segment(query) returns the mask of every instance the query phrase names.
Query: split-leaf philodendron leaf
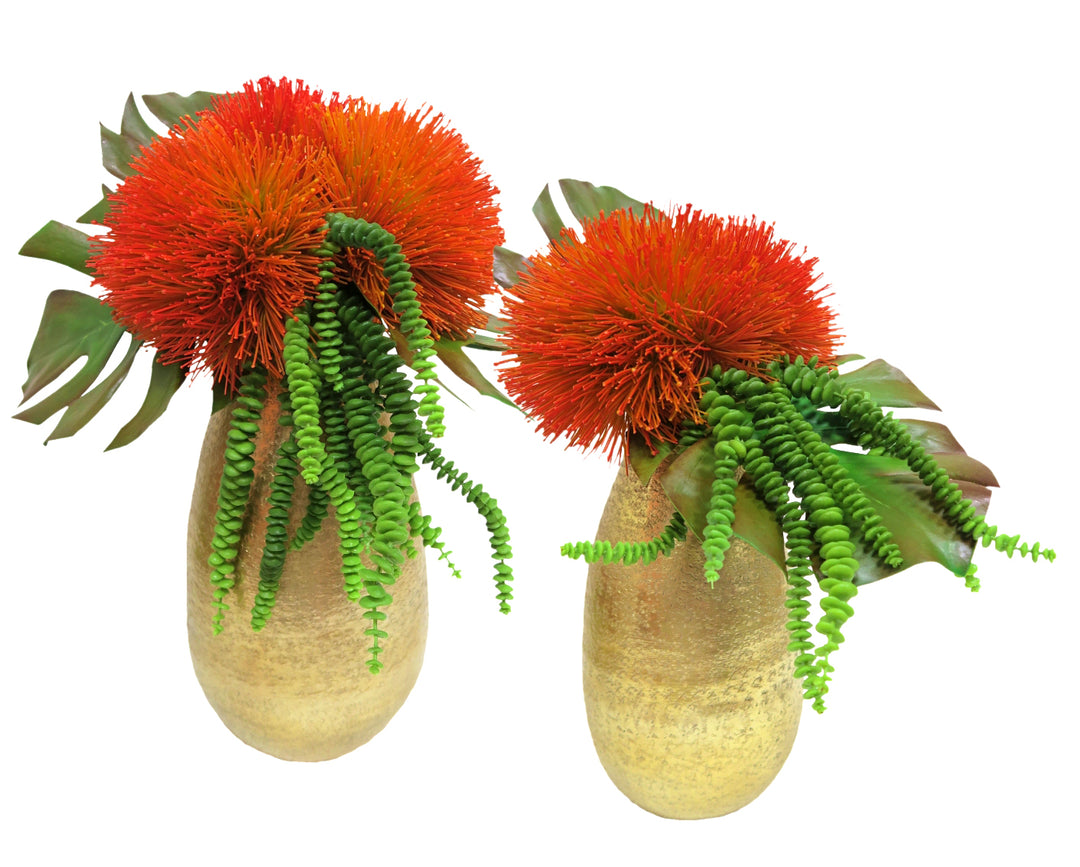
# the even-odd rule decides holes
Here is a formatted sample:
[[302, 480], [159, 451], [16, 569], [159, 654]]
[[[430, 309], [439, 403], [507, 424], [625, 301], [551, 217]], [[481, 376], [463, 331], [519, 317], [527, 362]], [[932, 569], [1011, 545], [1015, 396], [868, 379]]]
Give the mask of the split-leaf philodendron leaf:
[[[71, 435], [84, 426], [107, 403], [128, 375], [141, 344], [133, 339], [125, 355], [105, 378], [94, 385], [126, 330], [114, 322], [110, 306], [84, 293], [60, 289], [48, 297], [39, 329], [28, 358], [28, 379], [24, 389], [23, 402], [62, 375], [78, 359], [86, 357], [85, 365], [66, 383], [45, 399], [14, 416], [38, 425], [63, 408], [64, 414], [46, 441]], [[120, 180], [131, 174], [131, 162], [157, 135], [140, 113], [131, 94], [124, 107], [119, 134], [101, 125], [102, 165]], [[59, 263], [85, 275], [94, 276], [88, 262], [93, 237], [60, 222], [50, 221], [24, 244], [19, 254]], [[106, 447], [112, 449], [132, 442], [162, 414], [185, 376], [177, 365], [163, 365], [155, 355], [147, 393], [139, 410]], [[174, 93], [144, 96], [144, 100], [151, 113], [169, 127], [208, 108], [215, 93], [197, 92], [185, 97]], [[82, 223], [101, 223], [108, 212], [108, 187], [102, 186], [102, 199], [77, 219]]]

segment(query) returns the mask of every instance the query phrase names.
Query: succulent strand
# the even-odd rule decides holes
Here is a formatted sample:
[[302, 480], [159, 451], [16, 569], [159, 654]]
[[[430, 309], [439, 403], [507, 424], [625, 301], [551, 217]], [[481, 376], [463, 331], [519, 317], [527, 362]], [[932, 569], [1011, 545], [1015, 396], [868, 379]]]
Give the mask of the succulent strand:
[[607, 541], [585, 542], [572, 543], [563, 545], [561, 549], [562, 555], [577, 559], [584, 558], [588, 563], [601, 562], [608, 564], [615, 562], [630, 565], [638, 562], [649, 565], [663, 555], [668, 555], [674, 548], [676, 543], [685, 540], [687, 529], [684, 518], [676, 511], [669, 522], [657, 537], [646, 542], [621, 542], [613, 544]]
[[429, 430], [433, 436], [440, 436], [446, 431], [442, 422], [444, 412], [438, 399], [438, 391], [435, 381], [433, 339], [416, 297], [416, 288], [411, 276], [410, 267], [393, 235], [377, 224], [360, 219], [352, 219], [339, 214], [329, 214], [328, 219], [328, 241], [370, 250], [381, 263], [388, 282], [387, 290], [393, 302], [393, 311], [398, 315], [401, 332], [406, 339], [408, 350], [414, 354], [412, 365], [420, 382], [415, 391], [421, 395], [419, 414], [427, 418]]
[[421, 460], [434, 470], [437, 478], [446, 480], [452, 490], [460, 492], [467, 502], [472, 503], [485, 521], [495, 562], [495, 581], [500, 611], [508, 614], [510, 610], [509, 602], [513, 597], [510, 583], [513, 579], [512, 569], [506, 562], [512, 555], [505, 518], [495, 499], [485, 492], [481, 485], [468, 478], [468, 474], [458, 470], [452, 461], [447, 461], [439, 448], [434, 445], [429, 435], [423, 432], [419, 438]]
[[213, 632], [218, 635], [222, 630], [224, 613], [229, 607], [224, 600], [235, 584], [235, 573], [244, 515], [254, 476], [254, 439], [258, 431], [265, 393], [266, 377], [261, 372], [250, 370], [242, 374], [236, 402], [231, 415], [218, 498], [214, 529], [208, 561], [211, 568], [210, 581], [213, 587], [213, 605], [215, 612], [212, 621]]
[[[473, 504], [485, 520], [492, 546], [500, 611], [510, 611], [511, 552], [505, 519], [493, 498], [445, 459], [431, 439], [443, 432], [442, 413], [434, 383], [433, 342], [416, 297], [409, 266], [391, 234], [375, 224], [332, 214], [327, 218], [326, 235], [318, 253], [319, 281], [316, 294], [285, 323], [282, 358], [285, 376], [280, 386], [281, 424], [291, 427], [276, 456], [259, 578], [252, 614], [252, 628], [262, 630], [272, 614], [286, 557], [313, 539], [330, 513], [336, 524], [345, 595], [358, 604], [368, 622], [369, 670], [380, 671], [391, 592], [406, 559], [418, 556], [423, 545], [435, 549], [456, 577], [460, 577], [435, 527], [413, 499], [413, 476], [425, 462]], [[234, 586], [240, 533], [252, 483], [254, 441], [265, 396], [266, 374], [252, 369], [243, 375], [232, 416], [210, 559], [215, 608], [214, 629], [220, 631], [227, 592]], [[372, 251], [389, 281], [394, 310], [419, 384], [413, 387], [385, 323], [354, 285], [335, 283], [335, 260], [347, 246]], [[299, 477], [308, 487], [308, 504], [290, 542], [288, 520]]]
[[[265, 627], [275, 605], [279, 584], [289, 547], [288, 536], [288, 523], [295, 487], [295, 480], [299, 473], [296, 457], [298, 448], [291, 434], [280, 448], [271, 484], [263, 552], [260, 563], [258, 588], [252, 610], [252, 629], [258, 632]], [[292, 427], [291, 409], [288, 405], [287, 394], [280, 396], [281, 412], [278, 423], [285, 427]]]
[[[789, 650], [795, 654], [795, 677], [803, 682], [804, 693], [820, 713], [833, 669], [831, 656], [845, 639], [841, 629], [854, 612], [851, 602], [858, 592], [857, 543], [861, 542], [886, 567], [901, 569], [905, 559], [878, 511], [807, 417], [824, 407], [833, 408], [858, 446], [903, 460], [930, 491], [937, 508], [961, 534], [1005, 553], [1054, 560], [1054, 551], [1001, 533], [984, 521], [958, 486], [899, 421], [884, 413], [864, 390], [843, 383], [834, 368], [798, 357], [776, 360], [755, 374], [740, 368], [713, 367], [700, 381], [699, 417], [684, 421], [677, 446], [684, 449], [705, 438], [712, 443], [713, 477], [704, 527], [700, 529], [706, 581], [716, 582], [732, 539], [736, 484], [741, 470], [775, 517], [785, 539]], [[633, 563], [671, 550], [676, 542], [667, 532], [651, 543], [599, 542], [563, 546], [562, 554], [590, 561]], [[811, 575], [823, 591], [817, 623], [810, 623]], [[964, 576], [968, 588], [979, 589], [973, 563]], [[812, 630], [822, 637], [815, 647]]]

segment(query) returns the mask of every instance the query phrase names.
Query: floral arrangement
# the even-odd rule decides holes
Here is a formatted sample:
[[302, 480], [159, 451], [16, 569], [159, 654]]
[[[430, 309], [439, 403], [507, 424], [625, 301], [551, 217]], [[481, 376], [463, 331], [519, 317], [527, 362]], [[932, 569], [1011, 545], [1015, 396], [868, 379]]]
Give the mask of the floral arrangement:
[[[826, 305], [814, 259], [800, 256], [792, 243], [776, 237], [773, 227], [754, 219], [721, 218], [685, 207], [662, 212], [612, 188], [565, 180], [560, 186], [573, 214], [583, 224], [580, 235], [563, 224], [546, 187], [533, 209], [551, 242], [547, 250], [529, 259], [502, 250], [498, 274], [508, 293], [502, 383], [547, 438], [565, 436], [571, 445], [621, 456], [645, 485], [657, 474], [674, 512], [660, 536], [648, 542], [600, 541], [564, 545], [562, 554], [592, 562], [652, 562], [692, 533], [702, 542], [706, 580], [716, 582], [733, 536], [738, 535], [772, 558], [787, 573], [790, 649], [796, 654], [795, 673], [818, 712], [823, 710], [832, 664], [858, 588], [919, 562], [939, 562], [978, 590], [972, 555], [975, 542], [1007, 553], [1054, 560], [1054, 552], [1003, 534], [983, 519], [994, 477], [984, 465], [966, 455], [947, 428], [937, 422], [897, 419], [882, 407], [938, 408], [898, 370], [880, 360], [847, 372], [840, 369], [861, 356], [838, 355], [835, 313]], [[812, 576], [823, 593], [817, 623], [811, 623]], [[777, 523], [783, 532], [783, 547], [775, 543]], [[815, 647], [813, 629], [824, 639]]]
[[[210, 563], [219, 631], [234, 583], [239, 532], [250, 492], [257, 423], [265, 407], [274, 403], [290, 433], [277, 456], [251, 626], [261, 630], [271, 616], [287, 552], [303, 547], [332, 512], [339, 537], [344, 590], [369, 619], [370, 669], [377, 672], [390, 589], [417, 542], [445, 553], [438, 530], [410, 498], [418, 465], [426, 464], [478, 509], [490, 533], [499, 607], [510, 610], [511, 552], [505, 521], [495, 499], [453, 465], [433, 442], [444, 430], [433, 359], [437, 357], [480, 392], [504, 399], [463, 353], [463, 347], [496, 348], [482, 304], [492, 292], [491, 250], [502, 241], [492, 184], [464, 143], [438, 114], [323, 94], [298, 81], [262, 79], [233, 94], [148, 95], [145, 105], [170, 131], [157, 136], [129, 96], [119, 133], [102, 129], [103, 165], [122, 182], [79, 220], [106, 226], [107, 233], [92, 237], [62, 223], [48, 223], [20, 252], [62, 263], [92, 276], [103, 298], [63, 290], [50, 295], [29, 357], [25, 402], [85, 355], [86, 361], [69, 381], [16, 417], [37, 424], [64, 410], [50, 439], [72, 435], [88, 422], [122, 384], [142, 345], [156, 350], [148, 392], [139, 413], [118, 433], [109, 448], [129, 444], [162, 414], [182, 380], [207, 372], [213, 379], [215, 411], [232, 406]], [[311, 486], [306, 515], [290, 539], [286, 521], [298, 477]], [[125, 331], [131, 335], [130, 348], [118, 364], [92, 389]]]

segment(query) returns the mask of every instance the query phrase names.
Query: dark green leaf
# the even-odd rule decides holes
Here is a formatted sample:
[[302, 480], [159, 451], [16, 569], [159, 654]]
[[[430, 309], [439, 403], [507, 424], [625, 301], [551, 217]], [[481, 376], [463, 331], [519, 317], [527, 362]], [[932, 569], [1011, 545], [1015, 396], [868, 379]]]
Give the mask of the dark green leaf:
[[107, 186], [102, 185], [102, 199], [81, 216], [77, 218], [76, 222], [84, 224], [102, 224], [108, 212], [109, 204], [107, 197], [111, 192]]
[[631, 198], [614, 187], [604, 186], [598, 187], [588, 182], [570, 179], [563, 179], [558, 182], [563, 195], [574, 217], [581, 223], [597, 218], [601, 213], [608, 214], [618, 210], [630, 210], [639, 217], [644, 214], [647, 206], [643, 203]]
[[66, 371], [78, 359], [86, 355], [87, 360], [81, 370], [49, 397], [17, 414], [15, 418], [38, 424], [81, 396], [98, 377], [125, 331], [112, 320], [110, 308], [91, 296], [68, 290], [56, 290], [48, 296], [39, 328], [27, 360], [28, 378], [23, 387], [23, 403]]
[[629, 463], [643, 485], [647, 485], [658, 468], [672, 451], [672, 445], [663, 442], [659, 443], [654, 453], [641, 435], [635, 433], [630, 436], [628, 440]]
[[498, 339], [484, 334], [474, 333], [464, 345], [465, 347], [491, 351], [496, 351], [500, 352], [505, 351], [506, 345]]
[[57, 426], [46, 439], [46, 443], [53, 440], [71, 436], [88, 423], [109, 400], [126, 377], [141, 345], [141, 341], [132, 340], [127, 352], [110, 374], [92, 389], [69, 403]]
[[857, 439], [850, 434], [844, 420], [838, 412], [816, 408], [807, 398], [795, 398], [793, 403], [802, 415], [811, 425], [824, 442], [830, 445], [843, 444], [857, 444]]
[[877, 359], [853, 371], [840, 374], [838, 380], [847, 385], [861, 388], [881, 406], [892, 407], [917, 407], [938, 410], [938, 406], [927, 397], [898, 369], [881, 359]]
[[498, 245], [494, 250], [494, 262], [493, 271], [495, 282], [504, 288], [511, 288], [518, 280], [518, 272], [526, 270], [528, 266], [528, 260], [522, 255]]
[[517, 408], [515, 404], [499, 390], [496, 386], [489, 382], [463, 350], [463, 342], [442, 339], [435, 342], [434, 348], [440, 360], [463, 381], [470, 385], [480, 394], [492, 397], [510, 406]]
[[735, 514], [732, 526], [735, 535], [742, 538], [756, 549], [770, 558], [782, 569], [786, 569], [786, 556], [783, 535], [773, 512], [758, 495], [745, 474], [739, 481], [736, 489]]
[[[960, 534], [934, 507], [930, 490], [915, 474], [910, 472], [903, 461], [889, 457], [837, 451], [836, 455], [852, 479], [858, 483], [891, 532], [905, 560], [904, 568], [923, 562], [938, 562], [960, 577], [966, 573], [974, 548], [974, 542]], [[859, 584], [866, 584], [899, 572], [882, 565], [860, 544], [855, 555], [861, 564], [854, 581]], [[965, 497], [974, 501], [979, 515], [984, 514], [991, 494], [988, 488], [968, 481], [956, 480]], [[949, 460], [949, 456], [943, 456], [943, 467]]]
[[138, 111], [133, 94], [129, 93], [123, 111], [120, 132], [116, 133], [101, 125], [102, 162], [105, 168], [116, 177], [123, 179], [132, 174], [131, 163], [141, 152], [143, 147], [151, 143], [158, 135], [147, 123]]
[[549, 184], [545, 186], [533, 206], [532, 211], [550, 241], [554, 241], [559, 238], [565, 226], [555, 207], [550, 193]]
[[214, 98], [221, 94], [203, 91], [197, 91], [185, 96], [172, 92], [153, 95], [144, 95], [143, 100], [147, 107], [155, 117], [171, 129], [185, 116], [195, 119], [199, 112], [209, 109]]
[[123, 112], [121, 124], [121, 135], [127, 139], [141, 146], [149, 145], [158, 135], [156, 131], [150, 127], [138, 111], [133, 94], [129, 94]]
[[141, 151], [141, 146], [135, 140], [127, 138], [121, 133], [116, 133], [101, 124], [100, 131], [103, 165], [109, 173], [122, 180], [132, 174], [131, 162]]
[[223, 383], [219, 382], [215, 382], [213, 386], [212, 395], [212, 404], [211, 413], [212, 415], [229, 406], [235, 398], [235, 395], [228, 393]]
[[[682, 452], [665, 468], [659, 471], [659, 480], [665, 492], [677, 510], [683, 515], [689, 529], [700, 539], [704, 537], [714, 478], [715, 459], [711, 439], [702, 439]], [[785, 555], [782, 533], [771, 510], [756, 494], [746, 477], [741, 474], [736, 490], [735, 518], [733, 522], [733, 532], [774, 561], [781, 568], [785, 568]]]
[[[415, 353], [409, 349], [407, 340], [401, 332], [394, 328], [389, 328], [388, 331], [395, 344], [395, 350], [404, 363], [412, 368], [415, 356]], [[434, 381], [440, 388], [465, 405], [471, 406], [461, 398], [444, 383], [442, 379], [436, 378]]]
[[658, 478], [665, 493], [685, 519], [688, 527], [698, 538], [703, 538], [714, 475], [715, 458], [711, 440], [705, 437], [683, 451], [664, 469], [660, 471]]
[[864, 356], [851, 353], [853, 354], [846, 354], [835, 357], [835, 365], [838, 367], [844, 364], [859, 360], [865, 360]]
[[86, 264], [90, 253], [91, 237], [76, 229], [55, 221], [50, 221], [29, 239], [25, 243], [19, 251], [20, 255], [44, 259], [64, 265], [87, 275], [94, 276]]
[[147, 393], [138, 412], [118, 433], [105, 449], [109, 450], [127, 445], [138, 437], [155, 421], [162, 415], [167, 408], [171, 399], [184, 380], [184, 374], [180, 365], [166, 365], [161, 363], [157, 353], [152, 364], [150, 381]]

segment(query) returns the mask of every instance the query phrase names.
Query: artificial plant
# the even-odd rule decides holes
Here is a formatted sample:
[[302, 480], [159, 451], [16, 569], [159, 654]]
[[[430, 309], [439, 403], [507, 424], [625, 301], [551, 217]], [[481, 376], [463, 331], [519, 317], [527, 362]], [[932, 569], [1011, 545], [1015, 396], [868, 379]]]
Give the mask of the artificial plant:
[[[818, 712], [823, 710], [835, 652], [859, 587], [924, 561], [938, 562], [978, 590], [972, 555], [977, 541], [1007, 553], [1053, 560], [1055, 552], [1001, 533], [983, 519], [994, 477], [984, 465], [968, 457], [947, 428], [936, 422], [894, 418], [884, 407], [938, 408], [897, 369], [880, 360], [847, 371], [861, 356], [837, 354], [836, 313], [826, 305], [814, 258], [799, 256], [794, 246], [757, 219], [722, 218], [685, 207], [663, 212], [611, 188], [564, 179], [561, 191], [582, 228], [580, 234], [564, 225], [546, 187], [533, 209], [550, 241], [548, 249], [529, 258], [500, 249], [496, 274], [507, 290], [505, 342], [508, 356], [499, 374], [507, 390], [548, 438], [566, 436], [569, 444], [622, 457], [644, 485], [656, 474], [674, 509], [669, 526], [648, 542], [602, 540], [563, 545], [562, 554], [592, 562], [649, 562], [668, 553], [692, 532], [705, 552], [704, 579], [716, 582], [733, 536], [743, 537], [787, 572], [790, 650], [796, 654], [795, 673]], [[812, 578], [823, 593], [816, 624], [811, 614]], [[783, 530], [783, 546], [776, 545], [775, 523]]]
[[[280, 423], [292, 429], [278, 456], [251, 626], [258, 631], [271, 618], [284, 560], [308, 541], [332, 512], [339, 538], [344, 590], [369, 619], [370, 669], [377, 672], [390, 590], [405, 558], [416, 556], [420, 542], [445, 554], [437, 529], [410, 499], [413, 474], [425, 463], [477, 508], [491, 535], [499, 607], [509, 611], [511, 549], [504, 519], [495, 500], [446, 459], [434, 441], [444, 430], [433, 359], [437, 357], [480, 392], [504, 399], [464, 354], [463, 347], [496, 348], [482, 304], [491, 291], [491, 249], [502, 241], [492, 184], [458, 134], [430, 109], [409, 112], [399, 103], [388, 108], [311, 89], [302, 82], [264, 78], [233, 94], [147, 95], [145, 105], [170, 131], [159, 137], [129, 96], [118, 133], [101, 129], [104, 166], [122, 182], [78, 220], [107, 229], [95, 237], [54, 221], [44, 226], [19, 252], [64, 264], [92, 277], [103, 298], [63, 289], [49, 296], [29, 357], [24, 402], [36, 395], [83, 356], [87, 361], [65, 384], [15, 417], [38, 424], [64, 410], [48, 440], [72, 435], [88, 422], [121, 386], [142, 346], [156, 349], [148, 390], [141, 408], [108, 447], [129, 444], [162, 414], [182, 381], [206, 372], [213, 378], [214, 411], [232, 406], [210, 563], [216, 608], [215, 630], [222, 629], [234, 578], [239, 536], [251, 484], [257, 422], [268, 399], [281, 406]], [[298, 476], [311, 486], [306, 515], [290, 539], [286, 521]], [[130, 349], [107, 374], [109, 355], [127, 332]]]

